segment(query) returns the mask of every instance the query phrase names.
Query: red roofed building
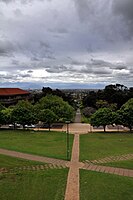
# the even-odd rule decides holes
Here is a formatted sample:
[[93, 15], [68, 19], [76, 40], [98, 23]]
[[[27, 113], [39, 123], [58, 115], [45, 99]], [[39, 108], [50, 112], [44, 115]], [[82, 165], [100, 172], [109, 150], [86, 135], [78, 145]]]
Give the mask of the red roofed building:
[[19, 88], [0, 88], [0, 101], [3, 105], [7, 106], [16, 104], [19, 100], [25, 100], [29, 99], [30, 93], [27, 91], [23, 90]]

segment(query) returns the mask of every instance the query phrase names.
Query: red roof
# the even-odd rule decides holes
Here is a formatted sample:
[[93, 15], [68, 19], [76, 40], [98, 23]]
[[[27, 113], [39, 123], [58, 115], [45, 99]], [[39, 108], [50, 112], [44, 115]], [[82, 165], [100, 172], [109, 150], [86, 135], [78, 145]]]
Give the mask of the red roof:
[[15, 95], [19, 95], [28, 94], [26, 95], [30, 94], [30, 93], [26, 91], [19, 88], [0, 88], [0, 96], [8, 96]]

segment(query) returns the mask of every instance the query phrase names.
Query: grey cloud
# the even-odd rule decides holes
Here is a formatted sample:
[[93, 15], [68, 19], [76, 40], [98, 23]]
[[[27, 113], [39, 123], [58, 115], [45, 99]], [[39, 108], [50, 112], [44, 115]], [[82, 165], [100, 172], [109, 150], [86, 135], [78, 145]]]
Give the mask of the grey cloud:
[[16, 1], [14, 0], [0, 0], [0, 2], [6, 3], [10, 3]]
[[74, 65], [78, 65], [76, 66], [80, 65], [81, 66], [86, 64], [86, 62], [80, 61], [72, 60], [71, 64]]
[[4, 41], [0, 40], [0, 56], [11, 56], [14, 51], [15, 47], [14, 44], [7, 40], [2, 40]]
[[132, 34], [133, 32], [133, 1], [131, 0], [114, 0], [113, 3], [113, 10], [116, 15], [121, 15], [125, 21], [125, 22], [129, 29], [129, 33]]
[[61, 27], [57, 28], [49, 28], [48, 31], [53, 33], [66, 34], [69, 32], [64, 26], [63, 28]]
[[19, 65], [19, 61], [18, 60], [14, 60], [13, 58], [12, 63], [14, 65]]
[[23, 15], [21, 10], [20, 9], [16, 9], [13, 11], [15, 16], [17, 17], [21, 17]]
[[28, 70], [27, 73], [33, 73], [33, 70]]
[[49, 49], [50, 47], [50, 46], [47, 42], [41, 41], [40, 42], [40, 47], [43, 48]]
[[20, 74], [19, 77], [26, 78], [32, 77], [31, 76], [31, 74]]
[[114, 12], [117, 14], [121, 14], [126, 18], [129, 20], [133, 21], [133, 1], [131, 0], [114, 0], [113, 5]]
[[81, 22], [88, 21], [88, 16], [91, 14], [93, 14], [93, 10], [94, 11], [91, 6], [91, 5], [93, 1], [83, 0], [74, 0], [75, 4], [75, 5], [77, 9], [78, 14], [81, 21]]
[[68, 68], [66, 66], [62, 65], [58, 66], [48, 66], [46, 67], [46, 71], [50, 73], [59, 73], [68, 71]]
[[[30, 3], [34, 1], [39, 1], [37, 0], [20, 0], [21, 3], [24, 4]], [[0, 2], [7, 3], [11, 3], [16, 1], [18, 0], [0, 0]], [[46, 1], [50, 1], [49, 2], [53, 0], [47, 0]], [[41, 1], [45, 1], [45, 0], [38, 0]]]

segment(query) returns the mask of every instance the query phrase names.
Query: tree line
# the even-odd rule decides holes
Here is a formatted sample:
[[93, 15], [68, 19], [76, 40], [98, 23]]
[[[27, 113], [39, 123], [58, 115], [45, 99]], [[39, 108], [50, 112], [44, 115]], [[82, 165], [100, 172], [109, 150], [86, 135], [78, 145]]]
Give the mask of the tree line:
[[86, 117], [89, 118], [90, 122], [93, 126], [103, 126], [105, 132], [107, 124], [108, 125], [122, 125], [128, 127], [131, 131], [133, 127], [133, 88], [129, 88], [129, 89], [125, 86], [123, 85], [118, 84], [114, 85], [110, 85], [106, 86], [104, 90], [92, 91], [89, 92], [89, 93], [83, 100], [82, 114]]
[[15, 106], [11, 106], [7, 108], [3, 107], [5, 106], [0, 105], [0, 124], [8, 124], [13, 123], [15, 127], [15, 123], [20, 123], [25, 129], [25, 125], [28, 124], [28, 125], [33, 124], [39, 123], [39, 121], [43, 122], [49, 125], [49, 131], [50, 129], [51, 124], [55, 122], [59, 122], [72, 121], [74, 116], [74, 108], [66, 102], [60, 97], [50, 94], [46, 96], [41, 98], [38, 102], [33, 105], [29, 101], [25, 101], [23, 100], [18, 102]]

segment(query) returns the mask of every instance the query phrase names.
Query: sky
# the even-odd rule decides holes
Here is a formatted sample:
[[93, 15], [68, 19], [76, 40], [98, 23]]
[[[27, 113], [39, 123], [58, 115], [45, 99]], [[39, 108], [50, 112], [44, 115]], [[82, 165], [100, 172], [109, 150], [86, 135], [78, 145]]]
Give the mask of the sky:
[[133, 0], [0, 0], [0, 87], [41, 88], [47, 86], [54, 88], [104, 88], [106, 85], [119, 83], [129, 87], [133, 87]]

